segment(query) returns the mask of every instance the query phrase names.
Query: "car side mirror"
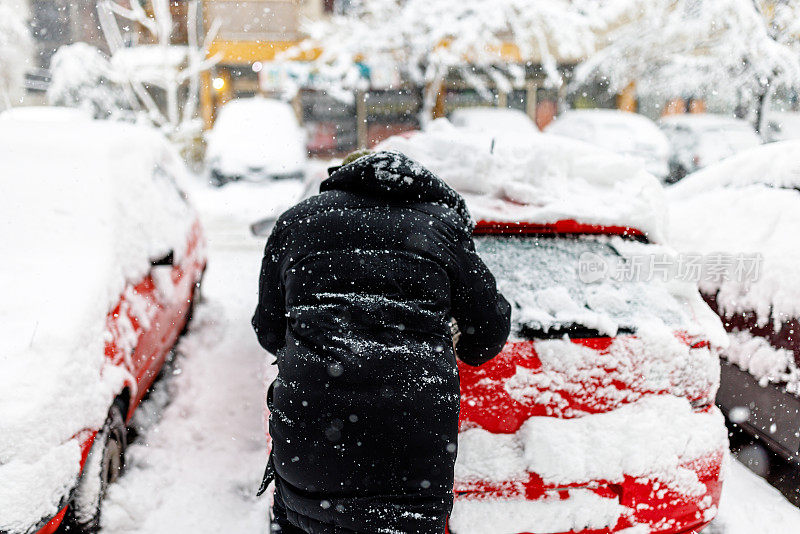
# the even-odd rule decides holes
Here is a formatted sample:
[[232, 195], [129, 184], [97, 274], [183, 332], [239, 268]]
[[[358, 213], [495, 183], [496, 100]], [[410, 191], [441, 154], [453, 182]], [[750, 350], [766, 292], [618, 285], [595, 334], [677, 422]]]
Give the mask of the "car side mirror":
[[250, 225], [250, 230], [252, 235], [256, 237], [268, 237], [270, 234], [278, 219], [274, 217], [270, 217], [258, 221]]
[[166, 255], [160, 258], [155, 260], [151, 260], [151, 266], [155, 267], [160, 266], [174, 266], [174, 251], [170, 250]]

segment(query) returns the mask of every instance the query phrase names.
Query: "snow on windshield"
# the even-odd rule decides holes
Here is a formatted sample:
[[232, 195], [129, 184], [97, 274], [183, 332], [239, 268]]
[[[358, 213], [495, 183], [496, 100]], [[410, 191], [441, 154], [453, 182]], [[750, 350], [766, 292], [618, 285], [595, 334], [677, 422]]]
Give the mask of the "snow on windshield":
[[[614, 262], [625, 261], [615, 247], [622, 239], [602, 236], [569, 237], [524, 236], [499, 235], [495, 236], [476, 236], [476, 250], [496, 277], [501, 291], [512, 304], [512, 328], [516, 335], [523, 337], [558, 337], [568, 332], [575, 337], [603, 335], [613, 336], [619, 333], [634, 333], [643, 324], [658, 321], [674, 329], [685, 328], [689, 321], [679, 304], [663, 284], [653, 281], [619, 281], [612, 279], [601, 280], [595, 283], [586, 283], [580, 279], [578, 270], [582, 257], [587, 254]], [[648, 246], [641, 245], [643, 253]]]

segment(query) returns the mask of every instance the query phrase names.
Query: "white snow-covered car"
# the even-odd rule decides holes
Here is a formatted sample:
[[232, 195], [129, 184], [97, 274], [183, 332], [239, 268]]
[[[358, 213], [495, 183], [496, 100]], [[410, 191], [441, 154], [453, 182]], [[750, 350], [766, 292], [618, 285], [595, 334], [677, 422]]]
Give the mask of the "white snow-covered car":
[[692, 283], [666, 282], [638, 271], [636, 265], [657, 257], [660, 262], [672, 257], [672, 249], [664, 245], [663, 190], [657, 180], [628, 159], [578, 141], [545, 134], [526, 139], [516, 135], [501, 136], [455, 128], [443, 119], [417, 135], [390, 138], [375, 149], [400, 151], [425, 166], [463, 194], [476, 221], [475, 247], [497, 278], [499, 288], [512, 304], [512, 336], [501, 354], [478, 369], [459, 364], [461, 387], [461, 424], [456, 466], [455, 505], [447, 527], [452, 534], [556, 532], [588, 534], [626, 532], [696, 533], [713, 519], [720, 496], [727, 435], [722, 416], [714, 404], [719, 372], [716, 344], [725, 342], [725, 332]]
[[731, 419], [779, 454], [796, 460], [800, 450], [800, 351], [800, 250], [797, 246], [797, 237], [800, 233], [800, 140], [773, 143], [743, 152], [691, 175], [669, 189], [671, 232], [673, 243], [688, 254], [703, 254], [712, 261], [710, 273], [699, 280], [701, 293], [721, 318], [730, 338], [730, 347], [723, 353], [721, 386], [717, 402]]
[[630, 158], [642, 164], [648, 172], [663, 180], [669, 173], [668, 163], [670, 150], [669, 141], [654, 122], [642, 115], [616, 110], [592, 109], [590, 110], [570, 110], [561, 114], [546, 128], [544, 132], [580, 140]]
[[765, 128], [763, 134], [766, 142], [773, 142], [800, 139], [800, 112], [776, 112], [767, 112]]
[[53, 121], [40, 109], [32, 121], [13, 114], [0, 120], [0, 156], [3, 185], [0, 195], [0, 445], [0, 531], [4, 534], [52, 534], [64, 523], [74, 532], [94, 532], [99, 522], [100, 502], [109, 483], [116, 479], [124, 465], [127, 423], [160, 370], [189, 319], [194, 296], [206, 264], [204, 235], [198, 219], [178, 184], [190, 178], [178, 154], [159, 133], [143, 127], [76, 117], [64, 121], [65, 110], [52, 110]]
[[681, 114], [663, 118], [658, 124], [671, 143], [670, 172], [667, 182], [673, 183], [679, 181], [685, 176], [702, 168], [720, 161], [741, 151], [761, 145], [761, 140], [750, 123], [743, 120], [722, 115], [706, 114]]
[[450, 116], [451, 123], [457, 127], [486, 132], [528, 134], [538, 134], [539, 130], [527, 114], [517, 109], [486, 107], [456, 109]]
[[307, 161], [306, 135], [299, 123], [292, 107], [285, 102], [259, 97], [231, 101], [221, 108], [213, 128], [208, 134], [206, 160], [211, 182], [216, 186], [239, 180], [262, 182], [278, 179], [302, 179]]

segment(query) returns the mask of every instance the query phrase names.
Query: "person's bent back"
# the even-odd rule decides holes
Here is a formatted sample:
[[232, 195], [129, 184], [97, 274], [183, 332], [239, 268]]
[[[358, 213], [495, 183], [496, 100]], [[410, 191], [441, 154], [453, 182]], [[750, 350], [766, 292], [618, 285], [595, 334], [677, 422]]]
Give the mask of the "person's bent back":
[[275, 516], [284, 532], [359, 532], [442, 533], [452, 505], [453, 470], [457, 450], [459, 381], [450, 323], [454, 317], [461, 333], [457, 348], [459, 358], [469, 365], [481, 365], [501, 351], [509, 332], [510, 306], [497, 291], [495, 280], [476, 254], [471, 236], [472, 222], [461, 197], [424, 168], [398, 153], [377, 153], [337, 169], [321, 187], [321, 193], [284, 213], [268, 241], [261, 273], [259, 303], [253, 323], [261, 345], [276, 355], [279, 373], [270, 394], [270, 431], [273, 441], [272, 463], [276, 480]]

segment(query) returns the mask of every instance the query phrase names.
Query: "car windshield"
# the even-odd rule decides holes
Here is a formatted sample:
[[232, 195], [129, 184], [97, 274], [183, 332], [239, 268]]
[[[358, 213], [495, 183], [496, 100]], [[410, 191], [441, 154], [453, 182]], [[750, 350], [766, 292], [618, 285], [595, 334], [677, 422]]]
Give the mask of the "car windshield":
[[[680, 303], [661, 282], [652, 280], [619, 280], [615, 277], [605, 276], [591, 283], [579, 274], [579, 266], [584, 263], [615, 265], [629, 265], [631, 257], [627, 251], [624, 258], [618, 251], [616, 245], [622, 243], [622, 238], [602, 236], [540, 236], [493, 235], [475, 237], [477, 251], [497, 279], [499, 289], [512, 305], [512, 331], [517, 337], [529, 339], [561, 337], [566, 334], [572, 337], [601, 337], [636, 332], [644, 324], [660, 323], [674, 330], [688, 324], [688, 319]], [[648, 245], [641, 244], [641, 253], [647, 254]]]

